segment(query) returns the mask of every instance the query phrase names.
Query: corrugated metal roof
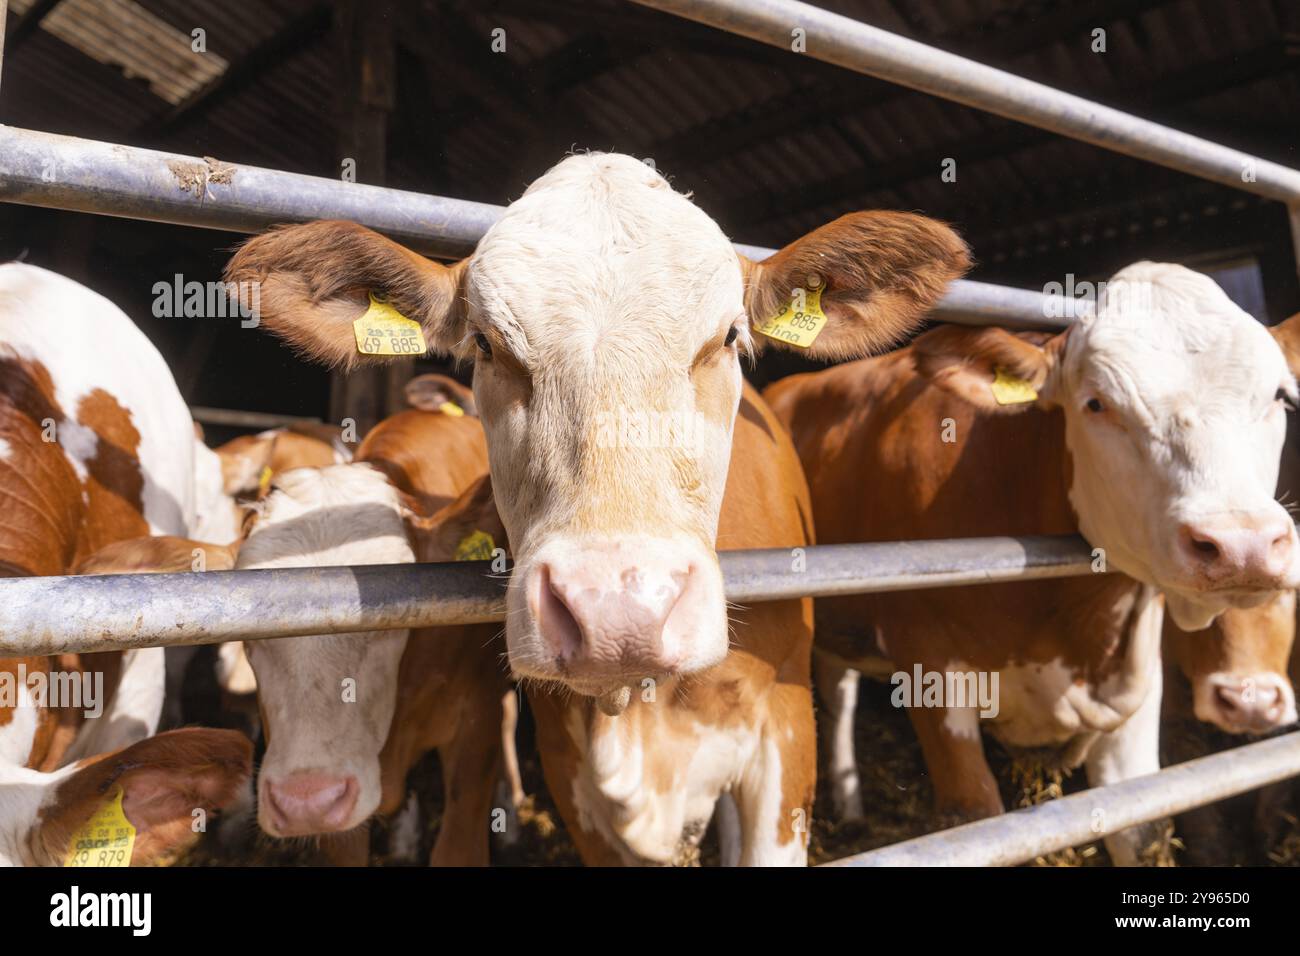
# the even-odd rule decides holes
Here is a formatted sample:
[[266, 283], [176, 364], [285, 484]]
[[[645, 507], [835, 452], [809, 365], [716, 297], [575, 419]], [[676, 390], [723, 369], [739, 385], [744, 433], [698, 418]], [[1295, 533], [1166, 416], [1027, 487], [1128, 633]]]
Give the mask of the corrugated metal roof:
[[[197, 35], [179, 30], [132, 0], [64, 0], [42, 19], [40, 28], [100, 63], [118, 68], [127, 81], [143, 80], [154, 94], [166, 102], [177, 104], [224, 73], [229, 64], [226, 59], [206, 48], [206, 28], [196, 25]], [[11, 0], [10, 6], [16, 14], [25, 13], [36, 0]]]

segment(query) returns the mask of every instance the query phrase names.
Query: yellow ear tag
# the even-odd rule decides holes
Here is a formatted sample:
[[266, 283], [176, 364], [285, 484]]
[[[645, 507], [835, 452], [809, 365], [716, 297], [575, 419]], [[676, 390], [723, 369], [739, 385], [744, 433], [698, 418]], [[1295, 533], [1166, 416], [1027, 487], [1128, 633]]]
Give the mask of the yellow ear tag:
[[439, 406], [439, 411], [452, 417], [463, 417], [465, 413], [463, 409], [457, 404], [451, 401], [446, 401]]
[[259, 476], [258, 485], [259, 494], [265, 494], [269, 488], [273, 475], [272, 469], [268, 466], [264, 466]]
[[480, 530], [476, 530], [464, 538], [458, 545], [455, 552], [455, 561], [491, 560], [495, 546], [494, 540], [491, 535]]
[[775, 316], [755, 324], [755, 329], [764, 335], [793, 346], [806, 349], [811, 346], [827, 322], [827, 317], [821, 308], [820, 301], [823, 285], [819, 282], [810, 290], [797, 290], [791, 301]]
[[353, 323], [358, 353], [369, 355], [410, 356], [424, 354], [427, 349], [420, 324], [402, 315], [389, 304], [376, 299], [373, 293], [369, 293], [370, 306], [365, 314]]
[[64, 867], [129, 867], [137, 830], [126, 817], [122, 808], [123, 792], [120, 787], [111, 799], [104, 803], [72, 838]]
[[1003, 405], [1019, 404], [1037, 401], [1038, 394], [1029, 381], [1019, 378], [1001, 367], [996, 367], [995, 372], [995, 378], [991, 386], [992, 393], [998, 404]]

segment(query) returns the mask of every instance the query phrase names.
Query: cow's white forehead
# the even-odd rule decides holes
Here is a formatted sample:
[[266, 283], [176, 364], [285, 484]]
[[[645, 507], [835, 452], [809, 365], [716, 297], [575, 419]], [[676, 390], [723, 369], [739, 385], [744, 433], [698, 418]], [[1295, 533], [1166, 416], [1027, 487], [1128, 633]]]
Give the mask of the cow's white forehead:
[[569, 157], [532, 184], [482, 239], [469, 265], [467, 293], [473, 312], [495, 325], [521, 357], [545, 349], [548, 342], [564, 341], [566, 349], [618, 335], [660, 349], [697, 348], [701, 339], [717, 333], [718, 323], [736, 317], [743, 308], [743, 281], [735, 252], [717, 224], [644, 162], [617, 154], [585, 154]]
[[1085, 379], [1121, 392], [1141, 391], [1142, 403], [1155, 410], [1165, 400], [1182, 402], [1192, 398], [1202, 405], [1274, 390], [1289, 375], [1282, 352], [1260, 323], [1233, 303], [1213, 279], [1176, 264], [1141, 262], [1121, 270], [1107, 285], [1094, 317], [1081, 321], [1071, 334], [1066, 362], [1067, 372], [1076, 384]]

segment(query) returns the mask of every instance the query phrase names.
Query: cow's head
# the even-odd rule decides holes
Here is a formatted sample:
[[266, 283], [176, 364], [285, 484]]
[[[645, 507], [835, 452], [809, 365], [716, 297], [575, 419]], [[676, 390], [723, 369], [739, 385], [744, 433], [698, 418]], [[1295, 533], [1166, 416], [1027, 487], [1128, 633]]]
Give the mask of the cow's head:
[[1295, 631], [1296, 592], [1281, 591], [1265, 604], [1250, 609], [1229, 609], [1207, 630], [1185, 635], [1166, 622], [1166, 651], [1191, 683], [1195, 716], [1229, 733], [1264, 733], [1297, 721], [1295, 693], [1287, 672]]
[[[409, 636], [406, 630], [280, 638], [246, 643], [246, 652], [254, 673], [267, 745], [258, 780], [258, 818], [263, 830], [274, 836], [294, 836], [350, 830], [373, 815], [381, 798], [380, 756], [395, 708], [399, 664]], [[290, 470], [277, 478], [239, 550], [237, 569], [412, 563], [414, 559], [399, 497], [382, 474], [365, 464]]]
[[[233, 731], [186, 727], [150, 737], [111, 754], [100, 755], [48, 774], [0, 763], [0, 866], [62, 866], [93, 816], [121, 793], [121, 813], [136, 831], [129, 863], [135, 866], [162, 865], [171, 862], [199, 837], [194, 825], [196, 811], [211, 814], [231, 804], [246, 785], [251, 771], [252, 746], [246, 738]], [[90, 851], [90, 865], [98, 865], [94, 850]]]
[[227, 277], [259, 283], [262, 322], [320, 360], [350, 367], [359, 360], [352, 327], [374, 293], [419, 322], [432, 349], [475, 361], [474, 395], [488, 438], [493, 484], [516, 559], [506, 628], [511, 665], [518, 675], [563, 682], [579, 692], [601, 696], [642, 676], [692, 672], [720, 661], [727, 649], [726, 612], [714, 544], [741, 385], [741, 356], [766, 344], [751, 328], [816, 292], [828, 320], [805, 355], [841, 359], [886, 346], [910, 330], [968, 264], [967, 248], [948, 227], [918, 215], [878, 212], [849, 215], [823, 226], [758, 264], [738, 255], [716, 224], [648, 165], [622, 155], [571, 156], [533, 184], [486, 234], [472, 256], [449, 267], [437, 265], [356, 225], [325, 222], [289, 228], [254, 239], [236, 255]]
[[999, 329], [941, 329], [917, 341], [917, 367], [949, 389], [990, 410], [1015, 412], [1035, 402], [1000, 404], [993, 385], [998, 380], [1027, 383], [1037, 394], [1037, 405], [1062, 408], [1072, 467], [1069, 496], [1085, 538], [1105, 551], [1108, 565], [1164, 590], [1172, 618], [1186, 630], [1199, 630], [1227, 607], [1249, 607], [1271, 599], [1274, 591], [1300, 584], [1300, 552], [1291, 518], [1274, 497], [1288, 408], [1296, 402], [1296, 382], [1279, 347], [1266, 328], [1233, 304], [1213, 280], [1180, 266], [1143, 262], [1123, 269], [1108, 283], [1095, 314], [1041, 345]]

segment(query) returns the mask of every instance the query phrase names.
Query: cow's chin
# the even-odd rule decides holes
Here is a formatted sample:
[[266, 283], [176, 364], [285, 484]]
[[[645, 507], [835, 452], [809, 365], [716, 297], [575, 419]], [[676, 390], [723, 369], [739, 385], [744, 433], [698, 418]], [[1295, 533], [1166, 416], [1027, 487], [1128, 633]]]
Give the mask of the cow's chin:
[[1198, 592], [1165, 589], [1166, 611], [1180, 629], [1187, 632], [1199, 631], [1208, 627], [1225, 611], [1231, 609], [1246, 609], [1261, 606], [1277, 596], [1277, 591], [1248, 589]]

